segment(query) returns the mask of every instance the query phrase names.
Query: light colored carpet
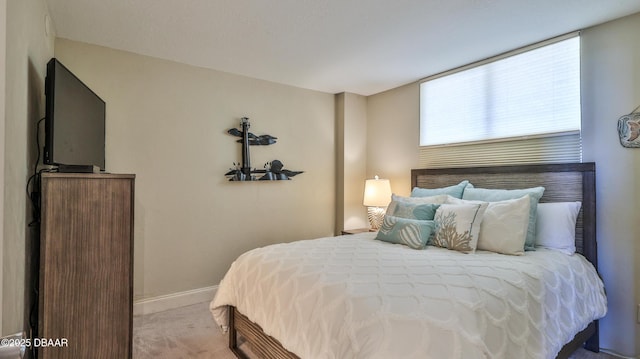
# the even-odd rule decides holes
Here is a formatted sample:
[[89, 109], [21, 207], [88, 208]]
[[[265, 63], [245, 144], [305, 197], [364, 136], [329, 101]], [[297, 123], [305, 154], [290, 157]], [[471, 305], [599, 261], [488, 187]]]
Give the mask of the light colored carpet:
[[177, 359], [206, 358], [235, 359], [235, 355], [228, 349], [228, 338], [216, 325], [208, 309], [208, 303], [202, 303], [157, 313], [134, 317], [133, 324], [133, 359]]
[[[228, 336], [222, 333], [213, 320], [208, 308], [209, 303], [207, 302], [152, 314], [134, 317], [133, 330], [134, 334], [133, 345], [133, 359], [203, 359], [207, 358], [224, 359], [234, 359], [235, 355], [228, 349]], [[570, 359], [615, 359], [616, 357], [603, 353], [594, 353], [581, 349], [572, 355]]]

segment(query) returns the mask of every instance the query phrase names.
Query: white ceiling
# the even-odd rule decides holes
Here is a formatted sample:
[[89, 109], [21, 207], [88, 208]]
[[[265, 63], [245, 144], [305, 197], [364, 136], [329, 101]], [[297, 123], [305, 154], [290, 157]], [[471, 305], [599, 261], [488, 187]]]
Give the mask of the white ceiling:
[[587, 27], [640, 11], [640, 1], [636, 0], [47, 0], [57, 37], [95, 44], [183, 63], [330, 93], [349, 92], [365, 95], [375, 94], [439, 72], [558, 35]]

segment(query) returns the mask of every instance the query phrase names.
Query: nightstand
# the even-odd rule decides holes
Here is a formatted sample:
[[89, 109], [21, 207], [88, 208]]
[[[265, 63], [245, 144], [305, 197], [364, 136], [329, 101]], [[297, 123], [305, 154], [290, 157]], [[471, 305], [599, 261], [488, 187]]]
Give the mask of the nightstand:
[[341, 233], [343, 235], [350, 235], [359, 233], [370, 232], [375, 232], [377, 231], [367, 228], [360, 228], [356, 229], [342, 230]]

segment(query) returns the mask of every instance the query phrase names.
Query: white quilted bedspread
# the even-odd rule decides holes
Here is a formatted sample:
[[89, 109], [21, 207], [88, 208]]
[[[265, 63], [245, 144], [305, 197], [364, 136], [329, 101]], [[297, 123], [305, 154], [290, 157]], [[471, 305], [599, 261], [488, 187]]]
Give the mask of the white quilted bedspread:
[[568, 256], [562, 253], [541, 249], [522, 256], [511, 256], [485, 252], [466, 254], [430, 246], [421, 251], [372, 239], [375, 234], [364, 234], [308, 240], [257, 248], [242, 255], [233, 264], [221, 283], [210, 307], [216, 322], [225, 329], [227, 324], [227, 305], [233, 305], [270, 335], [278, 339], [285, 348], [303, 358], [554, 358], [564, 344], [593, 320], [606, 314], [606, 299], [602, 283], [591, 264], [579, 255]]

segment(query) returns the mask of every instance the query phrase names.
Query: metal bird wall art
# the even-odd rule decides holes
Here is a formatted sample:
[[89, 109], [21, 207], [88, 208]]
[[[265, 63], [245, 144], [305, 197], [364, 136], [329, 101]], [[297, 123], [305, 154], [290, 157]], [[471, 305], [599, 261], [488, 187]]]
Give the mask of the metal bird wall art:
[[[272, 136], [267, 134], [263, 135], [257, 136], [250, 132], [248, 133], [249, 145], [270, 145], [276, 143], [277, 137]], [[244, 133], [237, 128], [232, 128], [227, 131], [228, 134], [238, 137], [242, 138], [235, 142], [242, 143], [243, 141], [242, 137], [243, 137]]]
[[248, 131], [250, 126], [249, 118], [242, 117], [240, 123], [241, 129], [233, 128], [226, 131], [232, 136], [241, 137], [237, 142], [242, 144], [242, 163], [233, 163], [234, 167], [229, 170], [225, 175], [232, 181], [276, 180], [288, 180], [292, 177], [304, 171], [291, 171], [283, 168], [282, 162], [278, 160], [274, 160], [265, 164], [263, 170], [257, 170], [252, 168], [250, 162], [250, 146], [261, 146], [275, 144], [278, 138], [270, 135], [262, 135], [258, 136]]

